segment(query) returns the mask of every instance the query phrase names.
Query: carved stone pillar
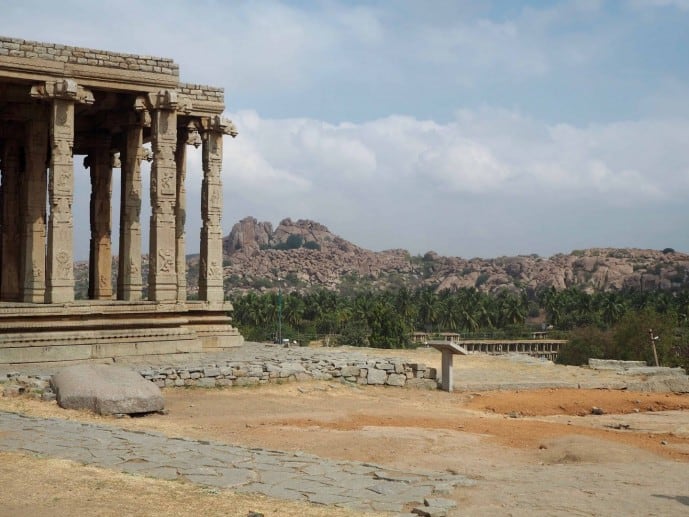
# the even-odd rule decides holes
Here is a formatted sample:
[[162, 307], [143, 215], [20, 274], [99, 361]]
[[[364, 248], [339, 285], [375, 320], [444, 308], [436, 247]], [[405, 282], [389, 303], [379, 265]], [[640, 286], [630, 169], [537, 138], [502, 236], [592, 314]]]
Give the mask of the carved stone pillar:
[[176, 95], [175, 91], [160, 91], [152, 100], [151, 128], [153, 157], [150, 188], [151, 208], [149, 251], [149, 299], [156, 301], [176, 301], [177, 295], [175, 215], [174, 210], [176, 199], [176, 176], [175, 153], [177, 142], [176, 107], [177, 109]]
[[[48, 101], [50, 114], [50, 173], [48, 185], [48, 201], [50, 208], [48, 223], [45, 302], [50, 303], [62, 303], [74, 300], [73, 246], [73, 226], [72, 205], [74, 190], [73, 160], [72, 153], [74, 137], [74, 121], [75, 103], [94, 104], [94, 97], [90, 91], [79, 86], [73, 79], [62, 79], [34, 85], [31, 89], [31, 98]], [[46, 205], [43, 197], [43, 211]], [[27, 187], [30, 193], [33, 189]]]
[[104, 136], [98, 146], [92, 149], [88, 157], [88, 165], [90, 169], [91, 187], [90, 210], [90, 228], [91, 232], [90, 245], [89, 282], [88, 295], [90, 299], [112, 299], [112, 281], [111, 208], [112, 182], [112, 164], [110, 152], [110, 138]]
[[176, 261], [177, 283], [177, 301], [181, 302], [186, 301], [186, 292], [187, 284], [186, 279], [185, 234], [186, 210], [186, 192], [185, 188], [186, 166], [186, 151], [187, 139], [186, 130], [178, 130], [177, 146], [175, 155], [176, 169], [176, 196], [175, 215]]
[[48, 221], [48, 248], [47, 252], [46, 299], [47, 303], [61, 303], [74, 301], [73, 247], [73, 220], [72, 207], [74, 188], [73, 159], [72, 152], [74, 133], [74, 101], [56, 97], [51, 104], [51, 128], [50, 135], [51, 151], [49, 186], [48, 191], [50, 214]]
[[38, 117], [28, 122], [26, 127], [25, 162], [25, 178], [22, 186], [21, 229], [21, 269], [20, 273], [21, 283], [21, 298], [23, 302], [45, 303], [46, 281], [46, 201], [47, 179], [47, 163], [49, 132], [47, 117], [43, 119]]
[[1, 259], [0, 299], [7, 301], [20, 301], [20, 286], [21, 256], [19, 243], [21, 234], [19, 205], [20, 181], [19, 142], [13, 138], [5, 141], [2, 157], [2, 239], [1, 243], [2, 249]]
[[186, 145], [193, 145], [198, 148], [201, 144], [201, 138], [196, 123], [190, 122], [186, 127], [178, 129], [177, 148], [175, 158], [177, 168], [175, 222], [176, 228], [176, 258], [177, 280], [177, 300], [181, 302], [186, 301], [187, 295], [185, 235], [186, 213], [186, 191], [185, 187], [186, 165]]
[[143, 129], [141, 125], [131, 125], [126, 130], [126, 141], [120, 155], [122, 169], [121, 182], [119, 261], [117, 289], [117, 299], [131, 301], [140, 300], [142, 296], [141, 253], [141, 226], [140, 222], [141, 202], [141, 179], [142, 139]]
[[221, 219], [222, 213], [222, 189], [221, 176], [223, 135], [228, 127], [227, 122], [218, 116], [210, 119], [206, 125], [203, 137], [203, 168], [204, 176], [202, 184], [201, 214], [202, 218], [199, 273], [199, 296], [201, 300], [212, 302], [220, 302], [224, 301], [223, 280], [222, 237]]

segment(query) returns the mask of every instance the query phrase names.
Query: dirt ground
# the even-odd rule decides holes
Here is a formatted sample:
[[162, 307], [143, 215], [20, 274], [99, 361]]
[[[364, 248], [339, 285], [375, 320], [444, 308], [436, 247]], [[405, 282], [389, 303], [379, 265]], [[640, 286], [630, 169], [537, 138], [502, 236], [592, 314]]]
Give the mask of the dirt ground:
[[[0, 410], [97, 422], [134, 429], [153, 429], [167, 434], [282, 450], [300, 450], [328, 458], [364, 461], [397, 468], [456, 472], [477, 480], [476, 486], [458, 488], [446, 496], [458, 501], [457, 515], [689, 515], [689, 395], [631, 392], [624, 390], [551, 389], [452, 393], [393, 388], [352, 386], [330, 381], [227, 389], [169, 389], [164, 392], [169, 414], [119, 419], [60, 409], [57, 405], [24, 398], [0, 398]], [[5, 508], [26, 508], [26, 515], [68, 515], [89, 500], [101, 502], [91, 515], [180, 515], [199, 510], [208, 515], [246, 515], [249, 509], [272, 515], [349, 515], [341, 510], [210, 491], [192, 485], [139, 478], [59, 461], [3, 453], [0, 457], [0, 516]], [[511, 367], [504, 361], [474, 361], [474, 368], [486, 370], [472, 374], [497, 379]], [[581, 375], [561, 366], [548, 367], [547, 376]], [[603, 415], [591, 415], [592, 407], [601, 408]], [[39, 484], [41, 493], [32, 495]]]

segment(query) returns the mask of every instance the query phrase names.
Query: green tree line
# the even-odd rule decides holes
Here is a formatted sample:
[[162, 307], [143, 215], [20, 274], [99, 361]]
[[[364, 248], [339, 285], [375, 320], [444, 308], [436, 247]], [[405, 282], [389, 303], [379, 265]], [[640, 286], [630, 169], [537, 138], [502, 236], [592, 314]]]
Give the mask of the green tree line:
[[462, 333], [463, 337], [511, 338], [524, 337], [544, 324], [551, 328], [554, 334], [571, 340], [561, 353], [558, 361], [570, 364], [581, 364], [591, 357], [649, 360], [652, 364], [652, 353], [648, 328], [661, 337], [656, 344], [661, 362], [668, 365], [689, 363], [689, 289], [677, 292], [632, 290], [589, 294], [576, 288], [511, 291], [504, 290], [494, 294], [483, 293], [471, 288], [437, 292], [432, 286], [414, 289], [402, 288], [378, 292], [368, 290], [345, 294], [322, 290], [306, 293], [252, 292], [233, 298], [234, 321], [247, 340], [262, 341], [273, 339], [276, 335], [280, 314], [282, 335], [291, 339], [311, 339], [317, 336], [331, 335], [340, 344], [386, 348], [403, 348], [412, 346], [411, 337], [414, 331]]

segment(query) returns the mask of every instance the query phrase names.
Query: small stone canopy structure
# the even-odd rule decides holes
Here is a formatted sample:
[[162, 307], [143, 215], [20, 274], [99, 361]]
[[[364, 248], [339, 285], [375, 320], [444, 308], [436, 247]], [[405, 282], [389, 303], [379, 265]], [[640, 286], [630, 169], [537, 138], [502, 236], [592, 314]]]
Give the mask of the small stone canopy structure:
[[[221, 223], [222, 205], [221, 171], [223, 135], [237, 136], [232, 122], [223, 118], [224, 94], [223, 89], [180, 82], [178, 66], [170, 59], [132, 55], [0, 37], [0, 207], [0, 363], [94, 359], [135, 354], [185, 353], [238, 344], [242, 339], [226, 315], [231, 306], [224, 302]], [[203, 166], [198, 301], [187, 301], [185, 246], [185, 154], [188, 145], [202, 146]], [[75, 302], [73, 263], [74, 250], [73, 219], [87, 214], [73, 214], [74, 156], [82, 154], [91, 179], [89, 277], [88, 302]], [[143, 300], [141, 223], [140, 219], [142, 183], [141, 160], [151, 160], [148, 300]], [[111, 183], [114, 168], [120, 170], [119, 262], [115, 293], [112, 288], [111, 213], [112, 198]], [[141, 147], [150, 142], [151, 151]]]
[[434, 348], [442, 353], [441, 364], [441, 389], [448, 392], [453, 392], [453, 373], [452, 369], [453, 365], [453, 355], [467, 355], [467, 351], [461, 346], [451, 341], [449, 341], [442, 339], [444, 340], [432, 340], [428, 342], [428, 345]]

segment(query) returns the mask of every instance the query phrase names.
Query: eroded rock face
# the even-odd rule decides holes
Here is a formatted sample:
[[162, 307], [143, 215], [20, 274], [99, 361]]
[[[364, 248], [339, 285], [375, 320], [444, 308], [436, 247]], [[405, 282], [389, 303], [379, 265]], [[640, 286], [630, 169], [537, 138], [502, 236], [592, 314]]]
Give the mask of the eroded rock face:
[[153, 383], [145, 379], [137, 372], [120, 366], [97, 364], [85, 364], [65, 367], [52, 377], [51, 383], [56, 394], [57, 402], [61, 407], [71, 409], [87, 409], [103, 415], [114, 414], [133, 414], [159, 411], [164, 408], [164, 401], [160, 388]]
[[254, 217], [246, 217], [234, 225], [228, 237], [223, 239], [223, 250], [226, 255], [241, 250], [257, 250], [264, 246], [269, 245], [273, 232], [271, 222], [258, 222]]

